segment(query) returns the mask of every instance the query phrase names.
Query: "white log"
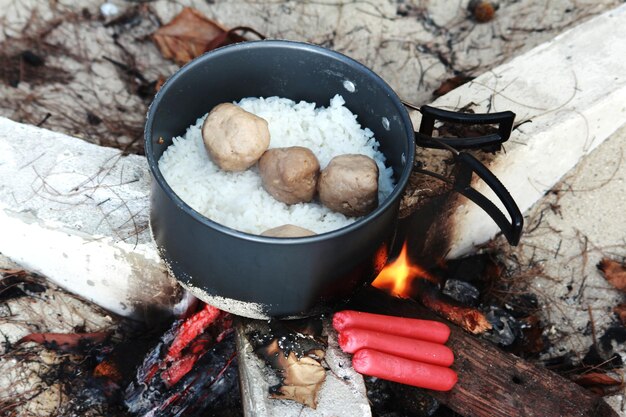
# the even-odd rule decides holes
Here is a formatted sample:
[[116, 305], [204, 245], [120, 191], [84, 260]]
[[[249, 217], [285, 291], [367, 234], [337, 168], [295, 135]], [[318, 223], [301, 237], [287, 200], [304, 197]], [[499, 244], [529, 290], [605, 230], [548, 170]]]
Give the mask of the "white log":
[[[509, 190], [523, 212], [529, 208], [583, 157], [595, 148], [626, 122], [626, 9], [624, 5], [590, 20], [564, 33], [532, 50], [456, 89], [434, 102], [434, 106], [457, 109], [474, 102], [472, 109], [478, 112], [513, 110], [517, 115], [516, 123], [531, 120], [515, 130], [503, 151], [488, 166]], [[457, 257], [471, 251], [475, 245], [483, 243], [492, 238], [499, 230], [483, 211], [474, 204], [462, 198], [462, 203], [453, 210], [449, 257]], [[480, 181], [474, 187], [494, 198]]]
[[324, 323], [324, 332], [328, 338], [328, 346], [325, 353], [324, 365], [327, 367], [325, 379], [317, 396], [317, 408], [313, 409], [291, 400], [274, 399], [269, 397], [269, 388], [278, 382], [276, 376], [271, 373], [264, 361], [255, 354], [251, 345], [246, 336], [246, 325], [238, 324], [236, 329], [240, 382], [244, 414], [247, 417], [270, 417], [274, 416], [293, 417], [371, 417], [371, 411], [367, 396], [363, 377], [352, 368], [350, 356], [342, 351], [338, 345], [337, 334], [327, 318]]
[[45, 275], [60, 285], [116, 313], [133, 318], [144, 318], [158, 311], [170, 312], [183, 293], [173, 280], [167, 275], [149, 235], [148, 224], [149, 191], [150, 177], [145, 158], [138, 156], [122, 156], [120, 151], [90, 144], [80, 139], [0, 118], [0, 252], [25, 267]]

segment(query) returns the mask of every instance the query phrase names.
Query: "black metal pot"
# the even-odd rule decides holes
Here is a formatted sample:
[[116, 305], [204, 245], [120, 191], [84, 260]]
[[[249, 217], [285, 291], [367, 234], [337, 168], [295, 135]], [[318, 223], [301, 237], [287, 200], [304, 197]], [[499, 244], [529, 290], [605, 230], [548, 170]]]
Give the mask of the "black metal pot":
[[[306, 315], [316, 305], [348, 295], [360, 285], [371, 282], [384, 265], [395, 234], [400, 200], [413, 166], [416, 137], [427, 145], [448, 146], [428, 138], [434, 119], [454, 120], [463, 123], [501, 123], [499, 134], [473, 140], [480, 143], [507, 140], [514, 115], [509, 112], [493, 115], [460, 115], [423, 106], [424, 122], [417, 137], [403, 102], [382, 79], [363, 65], [345, 56], [321, 47], [302, 43], [272, 40], [242, 43], [209, 52], [183, 67], [164, 84], [149, 109], [145, 132], [145, 150], [153, 176], [150, 219], [153, 236], [162, 257], [175, 277], [205, 301], [240, 315], [256, 317], [271, 316], [280, 317]], [[347, 227], [311, 237], [286, 239], [257, 236], [237, 231], [214, 222], [195, 211], [179, 198], [167, 184], [158, 167], [158, 160], [174, 137], [183, 134], [188, 126], [219, 103], [232, 101], [251, 96], [279, 96], [326, 105], [336, 93], [342, 94], [349, 109], [358, 116], [359, 123], [373, 131], [394, 173], [396, 186], [391, 194], [376, 210]], [[514, 244], [521, 230], [521, 215], [510, 195], [488, 170], [468, 154], [460, 152], [457, 156], [467, 175], [476, 172], [493, 187], [512, 218], [512, 223], [490, 202], [481, 195], [470, 195], [469, 178], [457, 188], [487, 209]]]

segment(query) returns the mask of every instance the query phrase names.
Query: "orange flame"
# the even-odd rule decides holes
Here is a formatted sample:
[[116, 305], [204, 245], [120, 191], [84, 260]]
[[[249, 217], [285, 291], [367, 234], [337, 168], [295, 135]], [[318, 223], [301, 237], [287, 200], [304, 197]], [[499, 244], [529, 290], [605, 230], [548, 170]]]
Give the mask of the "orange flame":
[[379, 274], [372, 284], [375, 287], [387, 291], [391, 294], [398, 297], [407, 298], [413, 295], [412, 283], [416, 278], [426, 279], [435, 282], [437, 282], [429, 273], [418, 266], [411, 264], [407, 254], [407, 243], [405, 242], [397, 259], [386, 266]]

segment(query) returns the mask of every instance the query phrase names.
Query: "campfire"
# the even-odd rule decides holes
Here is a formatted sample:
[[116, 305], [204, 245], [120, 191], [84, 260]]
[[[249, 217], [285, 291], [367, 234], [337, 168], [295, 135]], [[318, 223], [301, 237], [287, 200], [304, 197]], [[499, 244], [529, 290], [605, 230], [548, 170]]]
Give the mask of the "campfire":
[[465, 288], [455, 293], [456, 299], [447, 294], [441, 293], [438, 286], [444, 286], [448, 281], [442, 282], [442, 278], [433, 275], [410, 261], [407, 252], [407, 243], [404, 243], [398, 258], [383, 269], [372, 284], [375, 287], [384, 290], [397, 297], [406, 298], [415, 298], [427, 307], [441, 316], [474, 334], [480, 334], [493, 327], [483, 313], [469, 306], [461, 304], [467, 294], [477, 290], [470, 284], [465, 284]]
[[[134, 416], [157, 416], [228, 415], [251, 412], [241, 395], [250, 398], [252, 389], [261, 390], [261, 401], [280, 404], [277, 409], [289, 416], [294, 404], [311, 409], [332, 407], [343, 397], [330, 394], [327, 386], [337, 382], [336, 390], [353, 390], [362, 379], [374, 416], [388, 413], [434, 415], [447, 408], [475, 407], [473, 395], [482, 390], [479, 380], [492, 378], [493, 369], [512, 374], [510, 383], [496, 377], [498, 395], [524, 397], [542, 394], [544, 402], [559, 401], [563, 393], [547, 390], [554, 384], [566, 384], [565, 380], [501, 351], [491, 342], [496, 342], [507, 350], [527, 355], [543, 347], [540, 342], [540, 322], [533, 317], [537, 303], [517, 303], [514, 310], [505, 303], [496, 305], [493, 296], [495, 282], [504, 271], [492, 254], [484, 254], [448, 263], [427, 271], [412, 263], [405, 243], [398, 257], [383, 268], [371, 287], [360, 291], [348, 304], [336, 306], [388, 315], [363, 319], [363, 324], [349, 324], [362, 319], [350, 312], [332, 313], [298, 320], [266, 321], [239, 318], [203, 303], [197, 303], [159, 335], [138, 329], [125, 329], [121, 340], [110, 332], [56, 333], [28, 334], [8, 351], [14, 360], [37, 362], [44, 353], [61, 359], [70, 353], [76, 360], [54, 359], [47, 372], [61, 365], [65, 371], [52, 378], [61, 378], [66, 372], [75, 373], [78, 383], [62, 386], [63, 410], [69, 413], [85, 409], [79, 398], [93, 397], [88, 403], [92, 409], [106, 414], [112, 410]], [[36, 276], [20, 271], [4, 271], [3, 292], [5, 300], [19, 299], [41, 292], [60, 291]], [[436, 381], [419, 379], [423, 368], [415, 368], [410, 379], [397, 384], [389, 370], [410, 368], [414, 362], [405, 359], [394, 366], [395, 356], [362, 349], [368, 346], [400, 352], [417, 348], [415, 360], [431, 362]], [[606, 415], [613, 415], [590, 395], [568, 386], [566, 394], [576, 407], [597, 407]], [[447, 390], [456, 382], [456, 372], [464, 394], [451, 397], [405, 385], [414, 384]], [[527, 371], [546, 380], [531, 389], [526, 381]], [[5, 415], [20, 409], [20, 402], [11, 403], [6, 397], [3, 401]], [[432, 312], [460, 326], [450, 332]], [[577, 379], [581, 385], [599, 384], [588, 377]], [[26, 403], [38, 395], [23, 393], [18, 397]], [[351, 359], [347, 353], [354, 354], [355, 369], [349, 366]], [[419, 318], [415, 323], [394, 316]], [[357, 357], [370, 362], [366, 365], [356, 364]], [[452, 363], [453, 376], [443, 373]], [[619, 386], [619, 382], [607, 381], [605, 386]], [[466, 281], [457, 280], [459, 274], [469, 277]], [[476, 361], [477, 357], [490, 358], [488, 362]], [[366, 376], [383, 372], [383, 378]], [[378, 331], [390, 333], [380, 339]], [[489, 341], [478, 341], [471, 333]], [[432, 310], [427, 312], [416, 300]], [[329, 323], [333, 316], [335, 330]], [[365, 374], [363, 379], [355, 370]]]

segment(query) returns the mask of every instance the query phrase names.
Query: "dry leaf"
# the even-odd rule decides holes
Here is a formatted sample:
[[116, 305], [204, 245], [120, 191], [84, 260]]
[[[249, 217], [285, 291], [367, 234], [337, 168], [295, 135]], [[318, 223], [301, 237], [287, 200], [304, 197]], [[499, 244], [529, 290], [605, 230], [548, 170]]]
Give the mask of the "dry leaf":
[[47, 288], [44, 284], [46, 282], [41, 282], [25, 271], [21, 269], [0, 269], [0, 301], [2, 301], [17, 298], [34, 293], [44, 292]]
[[292, 351], [285, 360], [286, 364], [283, 370], [283, 384], [278, 388], [278, 392], [272, 396], [283, 399], [291, 399], [315, 409], [317, 404], [317, 394], [325, 379], [326, 373], [324, 369], [318, 361], [310, 357], [303, 357], [298, 359]]
[[616, 288], [622, 291], [626, 291], [626, 266], [616, 261], [607, 258], [603, 258], [597, 267], [602, 273], [607, 281]]
[[249, 321], [247, 335], [257, 356], [265, 361], [275, 372], [279, 380], [278, 384], [270, 387], [269, 392], [272, 398], [277, 398], [296, 401], [311, 408], [315, 409], [317, 405], [317, 396], [326, 376], [326, 371], [322, 365], [327, 345], [326, 337], [322, 335], [322, 322], [319, 317], [293, 321], [273, 321], [269, 323], [264, 323], [257, 321]]
[[26, 275], [26, 271], [22, 269], [0, 269], [0, 274], [4, 277], [17, 275], [22, 276]]
[[522, 337], [516, 339], [510, 348], [513, 353], [518, 356], [522, 356], [530, 354], [538, 354], [546, 348], [543, 336], [544, 330], [541, 322], [537, 315], [532, 315], [520, 319]]
[[622, 387], [623, 379], [615, 377], [602, 373], [593, 372], [591, 373], [585, 374], [574, 379], [577, 384], [586, 388], [599, 395], [606, 395], [614, 393]]
[[221, 46], [244, 41], [247, 40], [235, 32], [252, 32], [262, 39], [266, 38], [250, 27], [238, 27], [228, 30], [216, 22], [206, 17], [196, 9], [186, 7], [167, 24], [158, 29], [153, 35], [153, 39], [163, 56], [168, 59], [173, 59], [177, 64], [182, 65], [206, 52]]
[[155, 91], [158, 92], [166, 81], [166, 79], [165, 77], [160, 75], [157, 80], [155, 86]]
[[457, 75], [457, 76], [444, 80], [440, 85], [433, 93], [433, 97], [438, 97], [444, 95], [469, 81], [473, 80], [473, 77], [469, 77], [464, 75]]
[[121, 382], [123, 379], [123, 375], [117, 367], [112, 361], [105, 360], [97, 365], [94, 370], [93, 375], [96, 377], [105, 377], [110, 379], [116, 382]]
[[177, 63], [181, 65], [186, 63], [205, 52], [207, 47], [213, 39], [227, 32], [226, 29], [217, 23], [207, 18], [197, 10], [186, 7], [178, 15], [167, 24], [158, 29], [153, 35], [153, 39], [164, 57], [168, 59], [172, 59]]
[[626, 325], [626, 304], [619, 304], [618, 306], [614, 307], [613, 312], [618, 316], [620, 320], [623, 325]]
[[23, 337], [17, 342], [18, 344], [31, 341], [40, 344], [48, 345], [48, 347], [55, 347], [64, 351], [70, 351], [73, 349], [77, 348], [83, 343], [101, 343], [108, 338], [110, 332], [93, 332], [91, 333], [75, 333], [71, 334], [57, 333], [33, 333]]
[[318, 349], [308, 352], [308, 355], [298, 358], [294, 352], [290, 352], [288, 356], [284, 355], [278, 346], [278, 341], [274, 340], [271, 344], [266, 347], [267, 352], [275, 352], [275, 362], [271, 366], [280, 371], [281, 383], [277, 386], [271, 388], [272, 398], [288, 399], [293, 400], [315, 409], [317, 405], [317, 395], [325, 379], [326, 372], [320, 363], [324, 356], [324, 351]]
[[[319, 361], [311, 357], [303, 357], [298, 359], [292, 351], [287, 358], [287, 366], [284, 372], [284, 385], [298, 385], [302, 386], [311, 385], [316, 385], [324, 380], [325, 376], [325, 372]], [[320, 351], [316, 351], [316, 356], [324, 356], [324, 352]]]
[[620, 385], [624, 382], [621, 380], [603, 373], [588, 373], [576, 378], [575, 382], [582, 386], [603, 385], [615, 386], [616, 385]]

